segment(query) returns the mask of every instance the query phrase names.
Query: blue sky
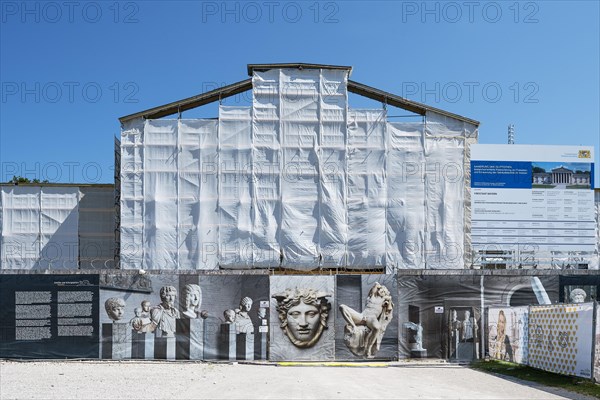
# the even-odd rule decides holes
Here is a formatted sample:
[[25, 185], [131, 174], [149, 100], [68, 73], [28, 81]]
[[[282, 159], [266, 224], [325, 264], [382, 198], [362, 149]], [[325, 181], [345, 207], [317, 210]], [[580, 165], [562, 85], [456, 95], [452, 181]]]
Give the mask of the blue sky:
[[532, 167], [538, 167], [542, 168], [547, 172], [551, 172], [551, 170], [559, 167], [563, 167], [569, 169], [573, 171], [589, 171], [591, 166], [587, 163], [575, 163], [553, 162], [532, 162]]
[[[488, 2], [373, 2], [291, 1], [223, 2], [167, 1], [26, 2], [1, 0], [0, 33], [0, 162], [2, 166], [0, 181], [7, 181], [14, 174], [63, 182], [108, 183], [113, 181], [113, 137], [120, 132], [118, 117], [180, 99], [247, 78], [247, 63], [307, 62], [353, 66], [353, 80], [481, 121], [480, 143], [506, 143], [508, 123], [515, 124], [516, 144], [591, 145], [595, 147], [596, 187], [599, 187], [600, 107], [599, 23], [600, 15], [598, 1]], [[216, 116], [215, 106], [184, 113], [184, 118]], [[377, 107], [381, 105], [352, 95], [350, 105], [356, 107]], [[230, 105], [246, 102], [240, 97], [227, 100]], [[407, 115], [403, 110], [391, 109], [389, 115]]]

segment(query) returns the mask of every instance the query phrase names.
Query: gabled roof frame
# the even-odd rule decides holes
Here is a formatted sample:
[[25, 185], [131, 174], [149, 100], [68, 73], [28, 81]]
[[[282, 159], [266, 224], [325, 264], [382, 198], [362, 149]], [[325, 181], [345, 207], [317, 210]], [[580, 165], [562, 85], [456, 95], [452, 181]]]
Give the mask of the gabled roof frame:
[[[247, 79], [208, 92], [125, 116], [118, 118], [122, 124], [138, 118], [155, 119], [175, 114], [221, 100], [252, 89], [252, 79]], [[463, 116], [417, 102], [350, 80], [347, 87], [349, 92], [365, 97], [424, 116], [428, 111], [433, 112], [471, 124], [479, 127], [480, 122]], [[352, 67], [317, 64], [293, 63], [289, 64], [248, 64], [248, 74], [252, 75], [253, 71], [264, 71], [277, 68], [302, 69], [336, 69], [352, 71]]]

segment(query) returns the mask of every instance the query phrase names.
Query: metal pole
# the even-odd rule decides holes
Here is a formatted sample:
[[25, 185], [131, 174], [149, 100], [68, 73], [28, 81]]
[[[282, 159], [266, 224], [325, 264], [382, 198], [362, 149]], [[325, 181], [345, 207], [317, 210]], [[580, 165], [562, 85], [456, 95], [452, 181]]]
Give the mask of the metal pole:
[[485, 351], [485, 316], [484, 285], [484, 277], [483, 273], [480, 277], [480, 293], [481, 315], [481, 320], [480, 327], [481, 331], [480, 336], [480, 353], [483, 355]]

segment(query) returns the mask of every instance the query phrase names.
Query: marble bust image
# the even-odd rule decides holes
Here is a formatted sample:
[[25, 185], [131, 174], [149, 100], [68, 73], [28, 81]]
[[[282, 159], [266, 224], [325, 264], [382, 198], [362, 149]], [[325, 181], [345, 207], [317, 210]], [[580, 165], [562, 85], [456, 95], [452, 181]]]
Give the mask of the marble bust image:
[[235, 310], [231, 309], [230, 309], [223, 311], [224, 320], [226, 324], [231, 324], [235, 322], [236, 316]]
[[115, 297], [111, 297], [105, 301], [105, 309], [109, 318], [113, 321], [118, 321], [122, 319], [124, 315], [125, 303], [123, 299]]
[[586, 292], [583, 289], [577, 288], [570, 292], [570, 296], [569, 296], [571, 304], [572, 303], [584, 303], [587, 296]]
[[240, 300], [239, 308], [235, 310], [236, 316], [235, 315], [236, 330], [238, 334], [241, 333], [252, 334], [254, 330], [254, 326], [250, 317], [249, 312], [251, 309], [253, 304], [253, 300], [249, 297], [245, 297]]
[[202, 299], [202, 291], [199, 285], [195, 284], [186, 284], [184, 288], [185, 310], [183, 314], [186, 318], [194, 319], [198, 317], [197, 311], [201, 305]]
[[172, 286], [165, 286], [160, 289], [161, 304], [151, 309], [150, 314], [152, 322], [156, 327], [156, 335], [162, 337], [173, 337], [176, 329], [176, 319], [180, 318], [180, 312], [175, 307], [175, 301], [177, 294], [176, 288]]
[[130, 324], [133, 330], [140, 332], [142, 331], [144, 325], [142, 321], [141, 314], [142, 316], [142, 308], [137, 306], [134, 310], [135, 317], [130, 320]]
[[142, 312], [141, 317], [144, 318], [149, 318], [150, 316], [151, 302], [148, 300], [144, 300], [141, 302]]

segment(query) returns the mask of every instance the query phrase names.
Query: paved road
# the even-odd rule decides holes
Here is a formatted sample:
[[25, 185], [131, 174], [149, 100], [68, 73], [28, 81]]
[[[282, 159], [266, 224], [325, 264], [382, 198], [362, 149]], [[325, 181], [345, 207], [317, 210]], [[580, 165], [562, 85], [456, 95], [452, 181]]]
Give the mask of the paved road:
[[554, 399], [578, 397], [562, 397], [539, 387], [532, 387], [456, 365], [440, 364], [408, 364], [396, 363], [381, 367], [286, 366], [266, 365], [152, 362], [101, 362], [81, 361], [59, 362], [16, 362], [0, 361], [0, 399], [171, 399], [311, 399], [315, 398], [342, 399]]

